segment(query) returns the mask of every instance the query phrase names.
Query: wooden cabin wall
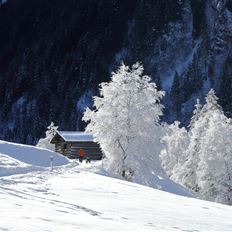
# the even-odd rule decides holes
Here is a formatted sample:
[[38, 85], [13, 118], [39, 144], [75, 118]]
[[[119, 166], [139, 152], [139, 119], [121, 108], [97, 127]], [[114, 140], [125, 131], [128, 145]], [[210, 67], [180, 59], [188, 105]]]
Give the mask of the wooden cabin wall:
[[102, 158], [102, 152], [100, 147], [99, 144], [92, 142], [74, 142], [71, 147], [70, 154], [70, 158], [78, 158], [78, 150], [82, 148], [85, 152], [86, 156], [85, 158], [88, 157], [91, 159], [96, 160], [101, 160]]
[[70, 142], [60, 141], [60, 142], [55, 144], [55, 152], [61, 153], [62, 154], [66, 156], [69, 156], [70, 154], [72, 144]]
[[84, 141], [86, 142], [70, 142], [64, 141], [64, 140], [61, 136], [57, 135], [53, 138], [53, 139], [52, 143], [55, 144], [55, 151], [66, 156], [70, 158], [79, 158], [78, 151], [80, 148], [84, 149], [86, 156], [85, 158], [89, 157], [89, 158], [94, 160], [98, 160], [102, 159], [103, 155], [103, 154], [100, 147], [97, 143], [89, 141], [90, 142]]

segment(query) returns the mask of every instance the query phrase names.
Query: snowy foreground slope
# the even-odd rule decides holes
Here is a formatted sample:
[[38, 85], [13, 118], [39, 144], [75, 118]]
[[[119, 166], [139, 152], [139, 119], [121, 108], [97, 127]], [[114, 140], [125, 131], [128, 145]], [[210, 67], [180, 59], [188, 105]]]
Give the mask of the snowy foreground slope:
[[68, 159], [61, 155], [46, 149], [37, 148], [37, 147], [19, 144], [2, 141], [0, 141], [0, 177], [3, 176], [26, 173], [34, 171], [45, 170], [50, 166], [50, 159], [52, 155], [54, 161], [53, 162], [54, 166], [59, 166], [64, 165], [69, 163]]
[[[53, 164], [55, 166], [60, 166], [65, 165], [70, 163], [70, 160], [59, 154], [46, 149], [26, 145], [0, 141], [0, 176], [5, 176], [9, 175], [26, 173], [28, 172], [48, 169], [50, 165], [50, 157], [52, 156], [54, 161]], [[179, 195], [188, 196], [192, 195], [191, 193], [181, 186], [172, 181], [163, 173], [159, 175], [156, 173], [149, 173], [144, 167], [144, 173], [138, 176], [137, 175], [136, 183], [138, 183], [159, 189], [169, 192], [174, 193]], [[101, 169], [101, 165], [98, 164], [88, 167], [82, 165], [83, 170], [87, 169], [92, 172], [98, 172], [102, 173]]]
[[[95, 231], [109, 230], [132, 231], [139, 230], [144, 231], [148, 230], [153, 231], [204, 231], [208, 230], [221, 231], [232, 231], [232, 208], [228, 206], [199, 200], [189, 197], [190, 193], [164, 176], [151, 174], [149, 181], [153, 179], [152, 185], [157, 188], [178, 194], [177, 195], [125, 181], [105, 176], [101, 161], [89, 164], [68, 161], [65, 157], [45, 149], [39, 149], [34, 147], [0, 141], [0, 231], [78, 231], [82, 230]], [[54, 172], [49, 171], [49, 161], [51, 154], [54, 158]]]
[[[14, 143], [3, 141], [0, 140], [0, 154], [3, 154], [11, 157], [25, 163], [37, 166], [45, 167], [49, 167], [50, 165], [50, 158], [52, 155], [54, 162], [54, 166], [58, 166], [68, 164], [69, 162], [65, 157], [59, 154], [49, 150], [32, 146]], [[1, 155], [0, 158], [1, 160]]]
[[0, 154], [0, 177], [3, 176], [8, 176], [10, 175], [26, 173], [34, 171], [43, 170], [43, 167], [36, 166], [30, 165], [15, 159], [9, 156], [2, 154]]
[[14, 175], [0, 178], [0, 231], [6, 230], [41, 231], [74, 231], [87, 230], [91, 231], [104, 230], [142, 230], [159, 231], [157, 230], [188, 231], [204, 231], [208, 230], [221, 231], [228, 231], [232, 229], [232, 208], [228, 206], [181, 196], [154, 189], [140, 185], [84, 171], [84, 167], [76, 166], [73, 164], [62, 168], [56, 168], [55, 172], [43, 171], [33, 172], [20, 175]]

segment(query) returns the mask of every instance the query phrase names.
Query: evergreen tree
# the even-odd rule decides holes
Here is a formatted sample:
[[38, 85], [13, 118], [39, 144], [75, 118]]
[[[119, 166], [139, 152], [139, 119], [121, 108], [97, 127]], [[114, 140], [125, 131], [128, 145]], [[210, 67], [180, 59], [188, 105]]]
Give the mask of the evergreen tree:
[[175, 74], [171, 90], [171, 94], [173, 101], [173, 107], [175, 111], [177, 114], [177, 116], [179, 112], [180, 114], [181, 108], [181, 91], [182, 93], [181, 88], [178, 74], [176, 71]]
[[219, 104], [218, 106], [218, 99], [213, 89], [211, 89], [207, 95], [205, 104], [202, 108], [198, 99], [197, 101], [191, 122], [189, 128], [190, 128], [189, 133], [183, 128], [179, 128], [179, 123], [176, 122], [169, 127], [168, 133], [162, 140], [166, 145], [165, 149], [161, 152], [162, 163], [168, 175], [174, 180], [199, 193], [203, 199], [214, 201], [227, 204], [232, 204], [232, 148], [231, 144], [232, 132], [232, 125], [231, 120], [225, 116]]
[[[213, 113], [218, 112], [218, 113], [222, 113], [222, 108], [218, 105], [217, 101], [218, 99], [213, 89], [211, 89], [208, 93], [206, 97], [206, 103], [203, 107], [198, 113], [193, 116], [192, 125], [190, 132], [190, 143], [186, 153], [187, 154], [186, 161], [184, 165], [182, 183], [183, 184], [189, 188], [195, 191], [199, 191], [199, 187], [197, 181], [196, 173], [199, 163], [199, 157], [202, 147], [203, 140], [205, 139], [207, 130], [208, 130], [210, 117], [211, 117]], [[199, 108], [199, 104], [197, 107]]]
[[230, 54], [227, 60], [226, 64], [224, 68], [224, 72], [221, 80], [222, 82], [220, 88], [220, 95], [221, 105], [222, 105], [224, 110], [225, 110], [226, 115], [231, 117], [232, 115], [232, 90], [231, 92], [232, 86], [232, 54]]
[[224, 114], [218, 111], [212, 113], [208, 124], [208, 128], [205, 136], [202, 141], [201, 148], [199, 155], [199, 162], [198, 167], [196, 171], [197, 175], [197, 182], [199, 187], [199, 191], [204, 199], [215, 201], [222, 203], [228, 204], [232, 204], [232, 148], [231, 144], [232, 130], [232, 126], [230, 122]]
[[195, 103], [195, 108], [193, 112], [193, 115], [189, 124], [188, 127], [190, 130], [191, 131], [194, 127], [194, 125], [199, 118], [201, 114], [202, 104], [201, 106], [200, 101], [197, 97], [196, 105]]
[[[218, 97], [216, 95], [214, 90], [212, 88], [208, 93], [206, 97], [206, 103], [202, 109], [203, 116], [204, 116], [209, 113], [212, 112], [216, 111], [220, 111], [221, 113], [223, 112], [222, 108], [218, 103]], [[210, 117], [210, 115], [206, 115], [209, 117]]]

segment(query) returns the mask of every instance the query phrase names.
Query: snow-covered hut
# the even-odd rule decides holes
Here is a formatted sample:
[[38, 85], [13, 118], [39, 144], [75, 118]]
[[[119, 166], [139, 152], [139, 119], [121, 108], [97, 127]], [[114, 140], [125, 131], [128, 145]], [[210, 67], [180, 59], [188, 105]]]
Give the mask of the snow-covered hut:
[[55, 151], [64, 155], [68, 157], [69, 158], [74, 158], [72, 159], [78, 158], [78, 150], [82, 148], [85, 152], [85, 158], [89, 158], [92, 160], [98, 160], [102, 159], [102, 152], [98, 143], [94, 142], [93, 136], [90, 134], [85, 132], [77, 131], [57, 131], [53, 138], [52, 138], [50, 142], [51, 144], [55, 144]]

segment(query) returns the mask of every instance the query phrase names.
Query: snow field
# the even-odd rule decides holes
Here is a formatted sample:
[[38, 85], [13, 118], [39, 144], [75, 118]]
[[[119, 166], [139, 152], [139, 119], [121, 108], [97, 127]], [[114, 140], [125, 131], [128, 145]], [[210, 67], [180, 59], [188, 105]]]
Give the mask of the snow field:
[[[149, 180], [154, 187], [181, 195], [174, 194], [115, 178], [107, 177], [108, 173], [102, 170], [102, 162], [100, 161], [89, 164], [84, 163], [80, 164], [76, 161], [70, 163], [63, 157], [47, 150], [24, 145], [0, 142], [0, 152], [9, 154], [0, 154], [0, 231], [230, 231], [232, 227], [231, 217], [232, 213], [232, 208], [228, 206], [181, 196], [179, 195], [192, 196], [187, 191], [164, 176], [155, 174]], [[51, 172], [46, 164], [52, 153], [58, 166]], [[36, 166], [38, 161], [34, 154], [41, 155], [39, 159], [41, 166]], [[19, 157], [19, 160], [11, 157]], [[142, 182], [143, 179], [137, 181]]]
[[75, 231], [79, 230], [94, 231], [110, 230], [121, 231], [229, 231], [232, 227], [231, 214], [232, 216], [232, 208], [228, 206], [176, 195], [129, 182], [111, 178], [88, 172], [78, 172], [77, 168], [67, 170], [61, 169], [52, 173], [44, 171], [15, 176], [3, 177], [0, 180], [0, 203], [1, 207], [0, 216], [1, 220], [0, 225], [0, 230], [35, 231]]

